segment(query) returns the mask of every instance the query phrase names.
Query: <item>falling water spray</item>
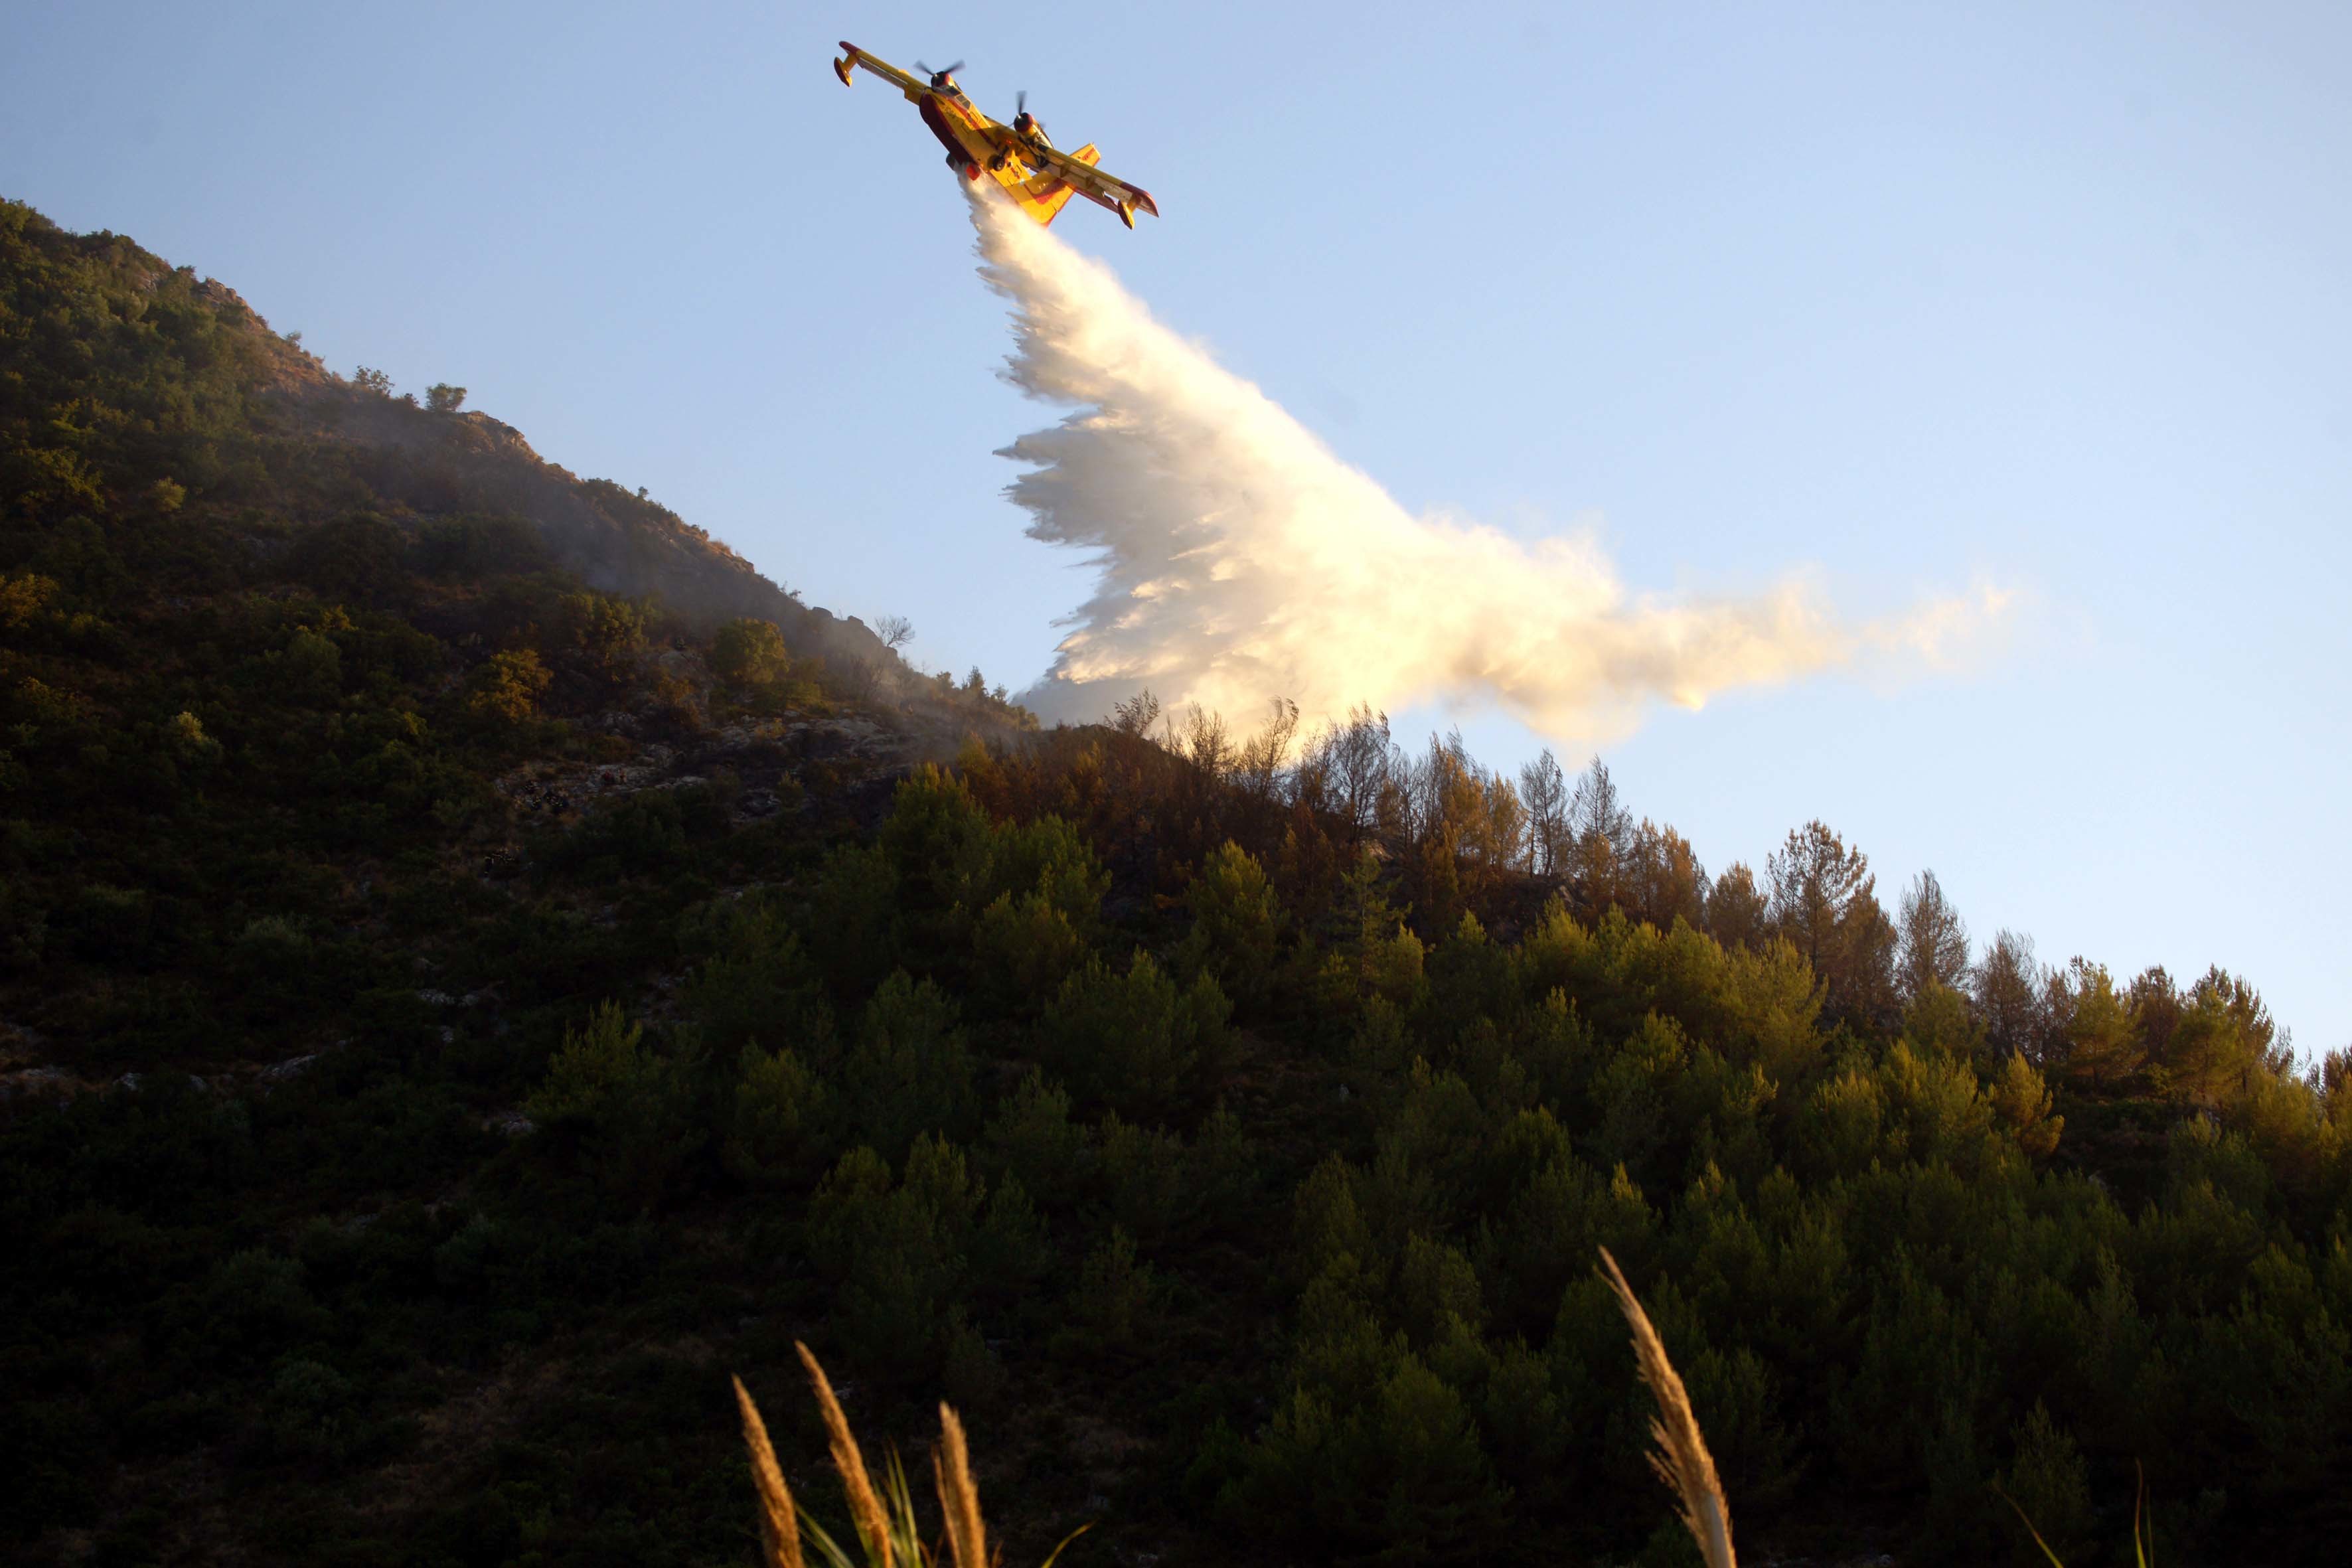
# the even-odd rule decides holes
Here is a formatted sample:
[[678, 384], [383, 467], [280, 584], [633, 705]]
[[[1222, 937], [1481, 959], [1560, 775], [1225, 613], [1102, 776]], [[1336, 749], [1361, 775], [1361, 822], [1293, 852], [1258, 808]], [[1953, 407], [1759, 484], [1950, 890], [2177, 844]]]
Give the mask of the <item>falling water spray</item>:
[[1580, 536], [1523, 541], [1481, 524], [1411, 513], [1255, 386], [1160, 323], [1103, 267], [984, 193], [972, 200], [983, 279], [1012, 302], [1015, 347], [1004, 374], [1030, 396], [1070, 410], [1058, 424], [1023, 437], [1002, 452], [1024, 468], [1007, 493], [1030, 514], [1030, 537], [1089, 553], [1097, 577], [1045, 676], [1020, 700], [1049, 720], [1091, 721], [1146, 687], [1171, 708], [1192, 704], [1238, 717], [1286, 696], [1311, 720], [1364, 703], [1387, 710], [1435, 702], [1464, 710], [1499, 705], [1549, 738], [1587, 742], [1625, 732], [1657, 701], [1695, 709], [1720, 690], [1777, 684], [1860, 659], [1936, 662], [2001, 609], [1998, 594], [1928, 602], [1895, 622], [1846, 626], [1799, 576], [1747, 597], [1677, 600], [1630, 595], [1598, 545]]

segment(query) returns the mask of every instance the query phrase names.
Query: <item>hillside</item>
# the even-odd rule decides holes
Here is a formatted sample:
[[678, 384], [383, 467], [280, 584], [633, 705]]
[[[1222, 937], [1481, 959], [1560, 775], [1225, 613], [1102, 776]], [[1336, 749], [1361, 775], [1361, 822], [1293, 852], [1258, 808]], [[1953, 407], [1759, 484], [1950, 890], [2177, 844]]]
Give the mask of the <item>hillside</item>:
[[[210, 1026], [219, 999], [199, 980], [259, 921], [381, 928], [407, 865], [457, 853], [520, 864], [520, 830], [567, 819], [572, 803], [730, 773], [746, 788], [725, 810], [771, 813], [795, 763], [821, 758], [871, 783], [908, 761], [1027, 721], [986, 694], [916, 676], [862, 623], [807, 607], [656, 501], [541, 461], [518, 432], [482, 414], [425, 408], [361, 376], [347, 382], [275, 333], [230, 290], [108, 235], [70, 237], [15, 204], [0, 209], [0, 460], [8, 742], [0, 766], [18, 811], [0, 945], [14, 960], [0, 1060], [19, 1071], [213, 1065], [252, 1051]], [[194, 1056], [156, 1055], [161, 1039], [185, 1037]], [[731, 683], [711, 668], [720, 647], [732, 651]], [[335, 1026], [314, 1016], [290, 1045]]]
[[1691, 845], [1620, 802], [1604, 768], [1497, 777], [1446, 742], [1408, 751], [1375, 714], [1312, 735], [1169, 721], [1143, 697], [1104, 725], [1043, 732], [985, 685], [910, 671], [862, 624], [806, 607], [642, 493], [549, 466], [501, 423], [331, 374], [217, 283], [0, 205], [0, 1504], [40, 1563], [750, 1563], [757, 1540], [728, 1373], [759, 1394], [800, 1495], [833, 1506], [792, 1343], [823, 1353], [867, 1441], [920, 1456], [943, 1394], [964, 1410], [1007, 1561], [1033, 1561], [1088, 1519], [1068, 1563], [1682, 1562], [1688, 1549], [1640, 1457], [1647, 1412], [1596, 1248], [1621, 1258], [1689, 1383], [1752, 1561], [2032, 1562], [1998, 1483], [2078, 1563], [2126, 1551], [2136, 1466], [2147, 1474], [2163, 1561], [2331, 1562], [2351, 1521], [2338, 1480], [2352, 1459], [2352, 1057], [2302, 1073], [2245, 977], [2043, 967], [2017, 936], [1975, 945], [1930, 880], [1883, 903], [1862, 851], [1809, 823], [1762, 867], [1705, 870]]

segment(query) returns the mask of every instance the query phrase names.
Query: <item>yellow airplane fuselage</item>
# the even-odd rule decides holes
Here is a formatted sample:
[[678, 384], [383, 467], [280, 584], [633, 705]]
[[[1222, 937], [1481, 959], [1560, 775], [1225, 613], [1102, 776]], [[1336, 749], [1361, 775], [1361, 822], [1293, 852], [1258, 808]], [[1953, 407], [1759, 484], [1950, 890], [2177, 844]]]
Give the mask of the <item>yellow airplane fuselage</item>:
[[909, 74], [844, 41], [844, 56], [831, 68], [845, 86], [851, 85], [853, 69], [863, 69], [889, 82], [912, 104], [946, 151], [949, 163], [974, 184], [984, 174], [995, 180], [1027, 215], [1042, 225], [1050, 224], [1074, 194], [1116, 213], [1132, 229], [1136, 212], [1159, 213], [1149, 192], [1099, 170], [1097, 151], [1091, 143], [1067, 153], [1055, 149], [1024, 111], [1013, 126], [998, 122], [976, 109], [952, 78], [952, 68], [925, 79]]
[[[967, 179], [976, 182], [984, 174], [993, 178], [1027, 214], [1042, 225], [1049, 225], [1074, 193], [1074, 188], [1046, 167], [1020, 136], [975, 109], [959, 89], [924, 90], [918, 102], [919, 113]], [[1072, 155], [1082, 163], [1093, 163], [1097, 156], [1091, 143]]]

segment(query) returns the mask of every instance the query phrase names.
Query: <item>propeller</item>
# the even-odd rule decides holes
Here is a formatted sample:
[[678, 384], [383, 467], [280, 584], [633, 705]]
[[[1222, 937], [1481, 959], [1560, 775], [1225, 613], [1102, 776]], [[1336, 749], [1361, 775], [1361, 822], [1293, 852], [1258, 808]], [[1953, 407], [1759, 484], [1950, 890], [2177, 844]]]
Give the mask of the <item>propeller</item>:
[[1019, 89], [1016, 94], [1016, 111], [1020, 113], [1025, 113], [1026, 95], [1025, 89]]
[[956, 71], [963, 68], [965, 61], [959, 59], [942, 69], [935, 71], [923, 61], [917, 58], [914, 62], [919, 68], [936, 80], [940, 78], [950, 76]]

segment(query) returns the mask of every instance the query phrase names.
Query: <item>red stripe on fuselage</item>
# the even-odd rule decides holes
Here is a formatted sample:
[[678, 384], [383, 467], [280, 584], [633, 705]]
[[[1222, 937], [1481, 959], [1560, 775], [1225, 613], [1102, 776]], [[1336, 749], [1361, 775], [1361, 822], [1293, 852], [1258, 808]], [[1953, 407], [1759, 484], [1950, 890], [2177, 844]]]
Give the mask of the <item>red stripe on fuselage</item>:
[[948, 152], [961, 159], [969, 159], [968, 151], [951, 129], [935, 97], [927, 95], [918, 108], [921, 118]]

